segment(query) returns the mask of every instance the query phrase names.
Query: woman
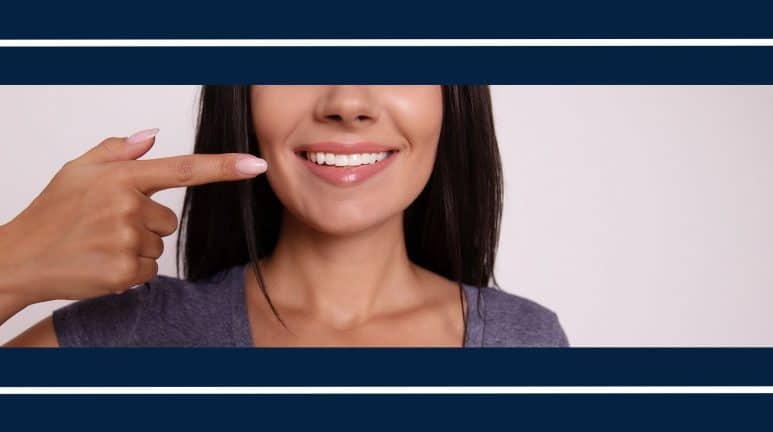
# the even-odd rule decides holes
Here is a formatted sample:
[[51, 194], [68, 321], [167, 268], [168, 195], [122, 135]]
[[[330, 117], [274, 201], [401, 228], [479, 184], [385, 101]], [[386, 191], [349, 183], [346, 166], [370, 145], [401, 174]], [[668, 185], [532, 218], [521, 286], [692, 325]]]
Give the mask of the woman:
[[[30, 207], [0, 230], [0, 267], [2, 271], [0, 317], [3, 321], [27, 305], [54, 298], [81, 299], [62, 308], [11, 341], [9, 346], [568, 346], [568, 342], [555, 314], [541, 305], [498, 289], [493, 273], [502, 207], [502, 177], [488, 86], [204, 86], [194, 155], [152, 160], [136, 160], [151, 148], [157, 130], [142, 131], [128, 138], [110, 138], [77, 159], [67, 163]], [[161, 238], [177, 230], [175, 213], [149, 199], [156, 191], [187, 185], [176, 253], [183, 251], [184, 279], [158, 275], [156, 260], [164, 250]]]

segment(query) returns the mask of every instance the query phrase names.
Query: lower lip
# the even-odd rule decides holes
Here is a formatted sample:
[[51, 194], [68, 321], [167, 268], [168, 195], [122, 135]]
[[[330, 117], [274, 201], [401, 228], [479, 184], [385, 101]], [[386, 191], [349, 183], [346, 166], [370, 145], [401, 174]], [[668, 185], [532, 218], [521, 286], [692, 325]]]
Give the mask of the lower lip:
[[338, 167], [334, 165], [320, 165], [309, 160], [303, 155], [299, 153], [296, 154], [310, 171], [325, 181], [336, 186], [351, 186], [359, 184], [387, 168], [395, 158], [399, 152], [394, 150], [388, 154], [386, 158], [376, 163], [350, 167]]

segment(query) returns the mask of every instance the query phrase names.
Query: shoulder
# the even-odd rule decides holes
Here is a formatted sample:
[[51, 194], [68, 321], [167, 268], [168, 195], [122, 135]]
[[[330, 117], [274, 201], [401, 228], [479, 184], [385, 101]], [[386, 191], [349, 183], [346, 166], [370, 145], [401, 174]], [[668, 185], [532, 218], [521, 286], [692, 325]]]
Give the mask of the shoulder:
[[234, 268], [222, 271], [207, 280], [193, 282], [166, 275], [158, 275], [146, 283], [130, 289], [119, 295], [107, 295], [75, 302], [54, 311], [52, 318], [59, 346], [171, 346], [208, 345], [216, 341], [224, 342], [232, 333], [231, 323], [226, 317], [233, 317], [234, 299], [232, 287], [225, 283], [225, 278]]
[[550, 309], [530, 299], [504, 291], [495, 287], [485, 287], [479, 288], [473, 287], [473, 291], [479, 291], [481, 300], [480, 311], [483, 315], [482, 338], [484, 346], [528, 346], [551, 347], [565, 347], [569, 345], [567, 337], [559, 321], [557, 314]]

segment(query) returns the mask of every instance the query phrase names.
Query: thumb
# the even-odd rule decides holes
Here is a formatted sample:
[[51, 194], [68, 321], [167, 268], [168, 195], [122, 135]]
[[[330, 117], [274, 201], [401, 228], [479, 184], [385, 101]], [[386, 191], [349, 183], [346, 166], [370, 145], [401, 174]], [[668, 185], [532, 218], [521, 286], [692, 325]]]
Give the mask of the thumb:
[[77, 161], [84, 163], [96, 163], [131, 160], [139, 158], [150, 150], [155, 141], [155, 136], [159, 131], [158, 127], [137, 132], [126, 138], [118, 137], [111, 137], [104, 140], [78, 158]]

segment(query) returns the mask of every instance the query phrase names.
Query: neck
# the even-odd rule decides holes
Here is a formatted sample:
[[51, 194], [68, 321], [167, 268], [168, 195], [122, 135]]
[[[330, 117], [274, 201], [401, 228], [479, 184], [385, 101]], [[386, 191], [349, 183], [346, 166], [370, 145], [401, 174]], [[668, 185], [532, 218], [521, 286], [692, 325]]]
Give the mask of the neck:
[[277, 245], [271, 257], [262, 261], [262, 267], [272, 301], [278, 305], [304, 311], [339, 326], [355, 325], [376, 314], [389, 311], [416, 300], [418, 294], [414, 288], [419, 286], [419, 275], [414, 264], [409, 260], [404, 240], [402, 214], [366, 231], [348, 235], [329, 235], [316, 231], [285, 212]]

